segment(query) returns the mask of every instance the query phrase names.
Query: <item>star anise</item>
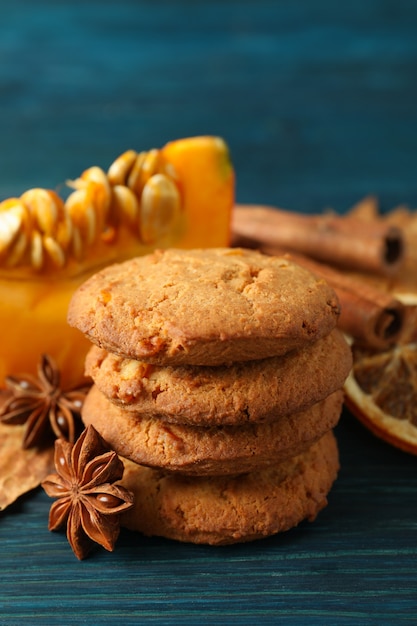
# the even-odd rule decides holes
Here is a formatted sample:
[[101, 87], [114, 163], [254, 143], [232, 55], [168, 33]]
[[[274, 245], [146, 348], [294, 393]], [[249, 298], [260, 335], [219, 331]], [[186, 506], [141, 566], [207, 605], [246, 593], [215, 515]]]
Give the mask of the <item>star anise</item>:
[[5, 378], [6, 394], [0, 401], [0, 421], [9, 424], [26, 424], [23, 447], [27, 448], [45, 444], [50, 436], [61, 437], [73, 443], [81, 430], [80, 412], [90, 385], [84, 385], [68, 391], [62, 390], [60, 386], [60, 372], [53, 359], [47, 355], [42, 355], [37, 370], [38, 378], [28, 374], [20, 377], [14, 376], [9, 376]]
[[83, 432], [74, 445], [62, 439], [55, 440], [55, 465], [57, 473], [49, 475], [41, 484], [47, 495], [58, 500], [51, 507], [49, 517], [49, 530], [56, 530], [66, 525], [68, 540], [77, 558], [81, 560], [87, 556], [96, 542], [109, 551], [113, 550], [120, 531], [120, 513], [127, 510], [133, 506], [133, 496], [127, 489], [114, 483], [122, 478], [124, 470], [123, 463], [116, 453], [110, 450], [96, 430], [90, 425]]

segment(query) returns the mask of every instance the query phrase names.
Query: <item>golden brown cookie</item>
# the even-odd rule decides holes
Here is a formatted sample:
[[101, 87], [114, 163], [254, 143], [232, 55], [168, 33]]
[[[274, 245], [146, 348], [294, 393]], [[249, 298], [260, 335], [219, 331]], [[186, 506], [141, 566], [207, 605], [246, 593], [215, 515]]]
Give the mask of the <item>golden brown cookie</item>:
[[338, 391], [305, 411], [280, 418], [276, 422], [238, 426], [216, 427], [206, 428], [167, 423], [157, 418], [143, 418], [112, 403], [94, 386], [85, 400], [82, 415], [85, 426], [91, 424], [117, 453], [137, 463], [170, 471], [198, 475], [221, 475], [241, 473], [272, 464], [301, 452], [338, 423], [343, 400], [343, 391]]
[[274, 421], [277, 417], [301, 410], [321, 400], [342, 387], [352, 365], [351, 351], [341, 333], [336, 329], [327, 336], [299, 351], [293, 351], [283, 356], [217, 367], [177, 366], [155, 366], [109, 353], [103, 349], [93, 346], [86, 358], [86, 374], [92, 377], [97, 386], [113, 402], [149, 417], [157, 417], [170, 422], [205, 426], [228, 425]]
[[125, 459], [125, 472], [121, 483], [135, 494], [135, 506], [122, 516], [122, 525], [150, 536], [155, 535], [186, 542], [214, 544], [227, 544], [250, 541], [290, 529], [304, 520], [313, 521], [327, 503], [327, 495], [336, 479], [339, 466], [337, 445], [333, 434], [331, 430], [302, 454], [266, 469], [232, 477], [190, 477], [173, 474], [165, 474], [161, 471], [143, 467]]
[[126, 357], [163, 365], [170, 364], [218, 365], [279, 355], [307, 345], [328, 334], [336, 325], [339, 312], [338, 300], [333, 290], [326, 282], [286, 259], [268, 256], [252, 250], [222, 248], [218, 249], [160, 251], [105, 268], [89, 279], [76, 291], [69, 306], [68, 322], [83, 332], [92, 342], [109, 351]]

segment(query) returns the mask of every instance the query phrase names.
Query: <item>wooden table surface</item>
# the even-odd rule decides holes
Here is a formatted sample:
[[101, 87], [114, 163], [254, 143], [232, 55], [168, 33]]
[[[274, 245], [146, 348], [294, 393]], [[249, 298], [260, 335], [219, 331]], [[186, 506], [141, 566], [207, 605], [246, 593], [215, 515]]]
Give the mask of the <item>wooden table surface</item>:
[[[237, 172], [237, 201], [269, 203], [297, 211], [314, 212], [330, 207], [342, 213], [368, 193], [377, 194], [384, 210], [400, 204], [417, 205], [417, 3], [398, 1], [263, 0], [159, 1], [0, 1], [0, 198], [15, 196], [34, 186], [55, 188], [93, 164], [105, 167], [126, 148], [149, 149], [176, 138], [200, 134], [219, 134], [227, 140]], [[0, 624], [187, 624], [360, 624], [417, 623], [417, 460], [377, 440], [345, 411], [337, 428], [342, 468], [325, 509], [314, 524], [304, 524], [280, 536], [250, 544], [219, 548], [189, 545], [122, 532], [114, 553], [99, 551], [84, 562], [76, 561], [63, 534], [47, 532], [47, 519], [51, 500], [39, 489], [0, 514]]]

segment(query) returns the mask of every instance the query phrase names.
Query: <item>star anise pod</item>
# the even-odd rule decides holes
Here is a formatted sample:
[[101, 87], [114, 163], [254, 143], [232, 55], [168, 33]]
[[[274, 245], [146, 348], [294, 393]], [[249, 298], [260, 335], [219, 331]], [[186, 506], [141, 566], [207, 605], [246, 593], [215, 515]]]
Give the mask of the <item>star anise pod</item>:
[[0, 421], [9, 424], [26, 424], [23, 447], [27, 448], [45, 444], [50, 436], [61, 437], [73, 443], [81, 430], [80, 412], [90, 385], [84, 385], [68, 391], [62, 390], [60, 386], [60, 372], [53, 359], [47, 355], [42, 355], [37, 370], [38, 378], [31, 375], [18, 376], [9, 376], [5, 378], [6, 394], [0, 401]]
[[133, 506], [133, 496], [127, 489], [114, 483], [122, 478], [124, 470], [123, 462], [114, 451], [110, 450], [96, 430], [90, 424], [83, 432], [74, 445], [62, 439], [55, 440], [55, 465], [57, 473], [49, 475], [41, 484], [47, 495], [58, 500], [51, 507], [49, 517], [49, 530], [56, 530], [66, 525], [68, 540], [77, 558], [81, 560], [88, 555], [96, 542], [109, 551], [113, 550], [120, 531], [120, 513], [127, 510]]

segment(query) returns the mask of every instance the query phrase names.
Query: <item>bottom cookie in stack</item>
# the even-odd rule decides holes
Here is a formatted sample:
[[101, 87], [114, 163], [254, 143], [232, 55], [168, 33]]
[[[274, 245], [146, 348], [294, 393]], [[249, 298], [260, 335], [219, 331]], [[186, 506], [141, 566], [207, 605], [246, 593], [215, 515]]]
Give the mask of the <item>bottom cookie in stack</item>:
[[125, 473], [122, 484], [134, 493], [135, 505], [132, 510], [124, 514], [122, 523], [126, 527], [150, 536], [155, 535], [186, 542], [222, 545], [255, 540], [288, 530], [304, 520], [313, 521], [317, 515], [327, 504], [327, 495], [336, 479], [339, 466], [337, 444], [332, 431], [328, 431], [325, 435], [301, 454], [263, 469], [232, 476], [191, 477], [162, 471], [141, 466], [131, 461], [125, 461]]

